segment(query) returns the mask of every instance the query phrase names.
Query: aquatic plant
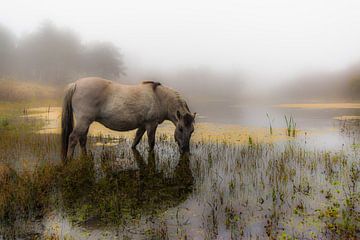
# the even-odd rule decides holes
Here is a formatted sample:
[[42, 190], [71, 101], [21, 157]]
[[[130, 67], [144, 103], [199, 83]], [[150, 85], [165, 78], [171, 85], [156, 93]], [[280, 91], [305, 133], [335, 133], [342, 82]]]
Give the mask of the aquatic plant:
[[295, 137], [296, 135], [296, 122], [295, 122], [293, 117], [292, 116], [288, 117], [285, 114], [284, 118], [285, 116], [286, 128], [287, 132], [287, 136], [288, 136], [291, 137], [289, 136]]
[[267, 118], [269, 122], [269, 130], [271, 136], [273, 134], [272, 121], [270, 118], [270, 117], [268, 113], [266, 113]]

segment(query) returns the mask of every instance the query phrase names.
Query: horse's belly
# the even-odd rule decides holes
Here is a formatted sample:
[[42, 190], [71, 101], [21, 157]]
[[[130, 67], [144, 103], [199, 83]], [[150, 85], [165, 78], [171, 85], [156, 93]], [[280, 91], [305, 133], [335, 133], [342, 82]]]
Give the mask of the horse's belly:
[[141, 126], [135, 121], [122, 120], [118, 120], [116, 121], [99, 119], [99, 120], [96, 121], [102, 124], [106, 127], [112, 130], [119, 131], [126, 131], [133, 130]]
[[137, 101], [133, 96], [128, 96], [123, 92], [120, 96], [116, 96], [111, 99], [102, 107], [98, 116], [99, 120], [98, 121], [107, 127], [113, 130], [122, 131], [127, 131], [135, 129], [146, 125], [146, 123], [156, 121], [157, 115], [156, 111], [152, 110], [153, 105], [149, 99], [141, 99], [145, 97], [141, 95], [137, 97]]

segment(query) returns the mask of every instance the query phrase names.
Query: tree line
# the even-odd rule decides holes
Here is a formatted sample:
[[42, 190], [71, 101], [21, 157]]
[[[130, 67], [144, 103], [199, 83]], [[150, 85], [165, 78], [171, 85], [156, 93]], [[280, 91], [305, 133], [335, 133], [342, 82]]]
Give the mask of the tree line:
[[10, 77], [23, 80], [33, 80], [45, 83], [64, 83], [72, 81], [77, 78], [85, 76], [96, 76], [113, 79], [118, 79], [124, 72], [123, 56], [121, 54], [119, 49], [111, 42], [97, 42], [88, 44], [84, 44], [78, 36], [71, 30], [59, 28], [50, 22], [42, 23], [36, 31], [18, 38], [7, 28], [0, 25], [0, 78]]

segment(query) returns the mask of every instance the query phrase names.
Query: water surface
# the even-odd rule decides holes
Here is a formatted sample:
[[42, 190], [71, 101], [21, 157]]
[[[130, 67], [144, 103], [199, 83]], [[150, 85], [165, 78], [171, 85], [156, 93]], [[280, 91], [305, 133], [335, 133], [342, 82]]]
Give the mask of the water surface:
[[[204, 114], [196, 121], [196, 130], [192, 140], [190, 156], [180, 156], [173, 138], [174, 126], [168, 122], [159, 127], [155, 152], [148, 153], [146, 140], [142, 141], [137, 152], [130, 149], [134, 131], [123, 133], [112, 131], [97, 123], [91, 126], [89, 144], [93, 157], [91, 161], [81, 161], [77, 159], [66, 168], [64, 178], [55, 191], [61, 201], [60, 207], [48, 213], [42, 220], [38, 232], [43, 236], [72, 237], [78, 239], [126, 239], [256, 239], [288, 237], [303, 239], [318, 239], [345, 236], [359, 236], [359, 224], [347, 225], [345, 217], [355, 220], [360, 209], [348, 204], [358, 204], [360, 165], [358, 156], [359, 126], [358, 119], [360, 115], [358, 104], [310, 105], [250, 106], [228, 106], [223, 111], [229, 111], [228, 116], [216, 117]], [[29, 109], [23, 118], [44, 120], [46, 124], [35, 136], [55, 136], [51, 141], [59, 141], [60, 108], [43, 108]], [[292, 116], [296, 124], [295, 134], [289, 136], [286, 127], [285, 116]], [[42, 154], [45, 161], [57, 156], [58, 146], [48, 146], [49, 150]], [[230, 119], [235, 113], [239, 117]]]

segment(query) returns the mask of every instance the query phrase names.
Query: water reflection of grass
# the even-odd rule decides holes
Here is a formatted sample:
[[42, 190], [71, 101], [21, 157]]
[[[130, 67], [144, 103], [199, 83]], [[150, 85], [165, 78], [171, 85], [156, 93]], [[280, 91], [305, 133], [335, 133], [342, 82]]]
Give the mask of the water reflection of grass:
[[240, 145], [225, 139], [221, 141], [194, 140], [191, 147], [193, 153], [187, 158], [179, 158], [175, 143], [165, 134], [160, 134], [154, 155], [147, 153], [144, 141], [140, 146], [140, 152], [131, 152], [127, 138], [99, 135], [88, 140], [93, 154], [88, 158], [78, 157], [65, 166], [60, 164], [58, 153], [59, 136], [55, 134], [36, 134], [42, 123], [33, 127], [33, 119], [8, 117], [9, 125], [0, 127], [0, 234], [9, 238], [33, 235], [59, 237], [62, 230], [36, 230], [25, 227], [31, 222], [41, 221], [55, 211], [68, 219], [74, 228], [81, 224], [91, 235], [91, 229], [114, 229], [114, 234], [124, 238], [183, 239], [196, 237], [212, 239], [220, 235], [224, 238], [238, 239], [255, 237], [272, 239], [281, 238], [315, 239], [330, 238], [357, 239], [360, 233], [360, 184], [360, 166], [357, 149], [345, 151], [309, 151], [293, 142], [280, 146], [272, 143], [246, 142]]

